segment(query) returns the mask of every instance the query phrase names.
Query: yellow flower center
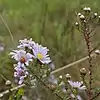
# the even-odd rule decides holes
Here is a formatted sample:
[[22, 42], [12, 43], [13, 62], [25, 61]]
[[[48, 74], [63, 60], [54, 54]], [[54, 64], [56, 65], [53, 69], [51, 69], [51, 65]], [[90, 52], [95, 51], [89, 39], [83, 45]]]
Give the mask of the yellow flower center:
[[44, 56], [40, 53], [37, 54], [38, 59], [42, 59], [43, 57]]

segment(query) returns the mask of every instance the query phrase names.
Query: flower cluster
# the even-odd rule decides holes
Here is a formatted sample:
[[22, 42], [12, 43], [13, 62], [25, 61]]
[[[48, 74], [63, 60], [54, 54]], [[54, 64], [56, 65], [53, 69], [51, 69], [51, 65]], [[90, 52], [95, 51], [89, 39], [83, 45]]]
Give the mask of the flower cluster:
[[28, 72], [27, 68], [29, 65], [31, 61], [32, 63], [35, 58], [39, 63], [45, 64], [49, 64], [51, 61], [51, 60], [48, 54], [49, 49], [46, 48], [48, 47], [42, 47], [44, 46], [37, 44], [39, 43], [35, 43], [31, 38], [30, 40], [24, 39], [25, 40], [21, 40], [19, 41], [19, 45], [16, 47], [19, 49], [15, 50], [14, 49], [11, 53], [10, 51], [11, 58], [12, 58], [17, 62], [14, 69], [15, 69], [14, 76], [14, 77], [18, 79], [18, 83], [21, 84], [23, 83], [24, 79], [24, 78], [28, 76]]
[[83, 100], [82, 96], [81, 98], [81, 92], [84, 96], [85, 95], [86, 98], [86, 95], [85, 94], [87, 89], [87, 88], [82, 80], [81, 82], [79, 81], [72, 81], [71, 78], [70, 74], [67, 73], [64, 77], [62, 75], [58, 76], [60, 77], [56, 79], [52, 74], [50, 75], [49, 80], [50, 86], [48, 86], [52, 89], [53, 89], [54, 92], [60, 95], [64, 98], [66, 98], [66, 100], [69, 98], [71, 99], [69, 100], [75, 100], [73, 99], [78, 100]]

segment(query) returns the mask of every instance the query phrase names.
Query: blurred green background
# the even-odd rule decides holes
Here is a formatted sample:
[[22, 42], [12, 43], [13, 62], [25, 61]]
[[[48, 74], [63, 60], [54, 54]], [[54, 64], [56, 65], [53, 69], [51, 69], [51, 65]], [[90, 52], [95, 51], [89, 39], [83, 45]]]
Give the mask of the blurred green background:
[[[8, 79], [13, 80], [13, 68], [12, 63], [9, 56], [9, 52], [15, 48], [17, 44], [20, 39], [29, 38], [33, 38], [34, 41], [39, 43], [43, 45], [43, 46], [47, 46], [50, 50], [50, 55], [52, 60], [55, 65], [56, 69], [64, 66], [83, 57], [87, 55], [87, 51], [84, 40], [83, 36], [75, 27], [74, 23], [76, 22], [76, 18], [75, 11], [80, 12], [81, 8], [87, 6], [91, 7], [92, 8], [94, 12], [100, 12], [100, 0], [0, 0], [0, 13], [4, 19], [8, 26], [11, 31], [14, 38], [14, 40], [12, 43], [11, 37], [2, 20], [0, 18], [0, 43], [1, 47], [3, 44], [4, 48], [4, 51], [0, 53], [0, 73], [4, 75], [4, 77]], [[58, 73], [57, 75], [68, 73], [71, 73], [73, 79], [79, 79], [79, 75], [77, 75], [77, 71], [78, 72], [80, 67], [87, 67], [88, 62], [84, 62], [80, 64], [67, 69], [63, 71]], [[100, 43], [99, 39], [100, 33], [99, 34], [100, 29], [98, 28], [96, 31], [97, 34], [95, 36], [93, 40], [94, 40], [94, 44]], [[5, 87], [4, 82], [5, 82], [1, 75], [0, 82], [1, 84], [0, 87], [1, 92]], [[100, 80], [97, 76], [97, 73], [99, 77], [99, 69], [95, 74], [95, 79], [99, 81], [97, 81], [98, 85]], [[97, 69], [98, 65], [99, 65], [96, 59], [96, 65], [95, 69]], [[51, 100], [53, 99], [48, 98]], [[47, 100], [49, 99], [44, 99]]]

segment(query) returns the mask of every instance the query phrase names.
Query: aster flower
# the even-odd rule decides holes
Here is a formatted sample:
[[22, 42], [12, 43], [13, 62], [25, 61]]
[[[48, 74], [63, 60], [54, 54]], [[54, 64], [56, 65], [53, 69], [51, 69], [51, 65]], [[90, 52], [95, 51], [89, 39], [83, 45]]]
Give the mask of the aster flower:
[[33, 47], [32, 51], [33, 49], [34, 58], [38, 59], [41, 63], [45, 64], [49, 64], [51, 61], [49, 55], [47, 54], [49, 50], [49, 49], [46, 48], [48, 47], [44, 47], [40, 45], [37, 43], [36, 44], [35, 43]]
[[23, 40], [19, 40], [20, 44], [16, 47], [23, 49], [26, 47], [30, 49], [32, 49], [33, 45], [34, 47], [35, 42], [31, 40], [33, 39], [31, 37], [29, 40], [25, 39]]
[[27, 52], [23, 50], [12, 50], [14, 51], [9, 54], [13, 56], [11, 57], [14, 58], [17, 62], [18, 60], [18, 65], [20, 66], [24, 66], [24, 63], [27, 67], [28, 66], [30, 61], [32, 61], [33, 55], [29, 53], [25, 53]]
[[74, 88], [81, 90], [85, 90], [86, 88], [87, 87], [80, 82], [76, 81], [77, 82], [69, 81], [67, 82]]
[[23, 68], [15, 67], [14, 77], [17, 79], [18, 83], [18, 84], [22, 84], [24, 80], [28, 75], [28, 71]]

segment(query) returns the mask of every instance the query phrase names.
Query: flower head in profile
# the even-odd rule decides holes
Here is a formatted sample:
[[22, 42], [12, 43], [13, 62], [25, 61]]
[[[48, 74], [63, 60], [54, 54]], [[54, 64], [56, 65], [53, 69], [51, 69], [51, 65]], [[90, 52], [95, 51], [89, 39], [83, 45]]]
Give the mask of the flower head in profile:
[[20, 66], [24, 66], [24, 63], [27, 67], [28, 66], [30, 61], [32, 61], [33, 55], [29, 53], [25, 53], [27, 52], [23, 50], [12, 50], [14, 51], [9, 54], [13, 57], [11, 58], [14, 58], [17, 62], [18, 60], [18, 65]]
[[23, 68], [15, 67], [14, 77], [17, 79], [18, 83], [18, 84], [22, 84], [24, 80], [28, 75], [28, 71]]
[[73, 88], [81, 90], [85, 90], [86, 88], [87, 87], [80, 82], [76, 81], [77, 82], [69, 81], [68, 82], [72, 87]]
[[31, 40], [33, 39], [31, 37], [29, 40], [25, 39], [23, 40], [19, 40], [20, 44], [16, 47], [23, 49], [26, 47], [30, 49], [32, 49], [33, 45], [34, 47], [35, 42]]
[[33, 49], [34, 58], [38, 59], [41, 63], [45, 64], [49, 64], [51, 61], [49, 55], [47, 54], [49, 50], [48, 51], [47, 47], [44, 47], [40, 45], [37, 43], [36, 44], [35, 43], [33, 47], [32, 51]]

